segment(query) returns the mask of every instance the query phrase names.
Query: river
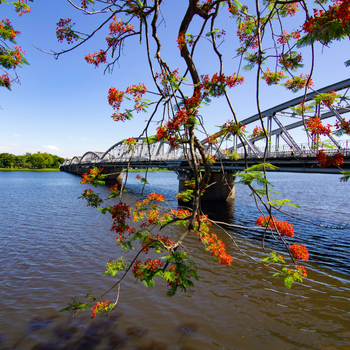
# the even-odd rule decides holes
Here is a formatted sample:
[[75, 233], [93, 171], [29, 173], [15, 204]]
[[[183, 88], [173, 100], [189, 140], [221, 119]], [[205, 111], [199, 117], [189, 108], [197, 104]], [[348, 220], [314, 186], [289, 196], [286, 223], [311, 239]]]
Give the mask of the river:
[[[140, 283], [135, 284], [131, 276], [122, 283], [116, 311], [110, 317], [90, 319], [91, 310], [74, 317], [59, 312], [69, 301], [72, 296], [83, 296], [90, 290], [97, 294], [102, 293], [113, 283], [113, 279], [103, 276], [106, 261], [117, 258], [122, 252], [114, 243], [114, 234], [109, 231], [111, 219], [77, 199], [84, 189], [78, 177], [67, 173], [0, 172], [0, 222], [1, 226], [0, 265], [0, 349], [60, 349], [84, 350], [95, 349], [154, 349], [158, 350], [241, 349], [350, 349], [350, 228], [342, 230], [336, 228], [349, 222], [349, 184], [340, 183], [338, 175], [298, 174], [285, 173], [269, 174], [269, 180], [275, 185], [274, 190], [282, 192], [281, 198], [288, 198], [303, 208], [290, 210], [306, 219], [332, 227], [327, 229], [292, 220], [296, 231], [295, 242], [306, 244], [310, 252], [310, 261], [304, 265], [308, 268], [308, 277], [303, 284], [295, 283], [290, 291], [285, 288], [282, 281], [275, 278], [269, 270], [257, 265], [236, 250], [229, 239], [223, 238], [234, 258], [231, 268], [218, 266], [198, 243], [197, 238], [191, 236], [186, 244], [196, 258], [200, 280], [186, 294], [180, 293], [170, 299], [165, 296], [166, 285], [158, 281], [155, 288], [147, 289]], [[217, 205], [206, 208], [210, 216], [221, 221], [252, 225], [259, 214], [244, 187], [236, 185], [236, 201], [229, 206]], [[149, 173], [146, 194], [155, 191], [173, 199], [177, 189], [176, 175], [171, 173]], [[244, 251], [262, 257], [260, 234], [243, 230], [235, 231], [230, 230], [231, 234]], [[140, 188], [134, 173], [129, 173], [130, 183], [125, 199], [126, 203], [133, 203]], [[266, 243], [267, 248], [280, 249], [270, 238]], [[106, 187], [99, 187], [99, 192], [106, 197], [109, 191]], [[169, 204], [176, 208], [177, 200], [170, 200]], [[129, 252], [126, 258], [132, 258], [134, 252]], [[114, 291], [108, 299], [117, 298]]]

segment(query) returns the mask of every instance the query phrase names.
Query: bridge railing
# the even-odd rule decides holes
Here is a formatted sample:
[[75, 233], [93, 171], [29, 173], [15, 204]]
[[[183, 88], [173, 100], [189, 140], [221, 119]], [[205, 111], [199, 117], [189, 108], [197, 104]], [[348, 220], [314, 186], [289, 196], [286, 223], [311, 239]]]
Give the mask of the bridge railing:
[[[302, 151], [297, 151], [293, 149], [288, 145], [284, 144], [279, 146], [273, 145], [270, 146], [270, 150], [267, 155], [268, 157], [279, 158], [283, 158], [292, 156], [303, 157], [315, 157], [317, 151], [322, 149], [327, 155], [331, 156], [335, 154], [339, 151], [345, 156], [350, 156], [350, 141], [338, 141], [340, 147], [330, 148], [322, 147], [310, 149], [310, 144], [304, 143], [298, 144], [299, 148]], [[256, 154], [248, 149], [248, 158], [256, 158]], [[240, 157], [244, 157], [244, 151], [239, 149], [237, 152]], [[255, 147], [263, 154], [265, 150], [265, 147]]]
[[[181, 148], [159, 152], [159, 151], [153, 153], [146, 149], [141, 150], [138, 152], [133, 152], [123, 146], [114, 152], [106, 155], [101, 159], [97, 154], [96, 156], [74, 157], [69, 165], [80, 165], [85, 166], [104, 164], [118, 165], [118, 163], [122, 163], [135, 162], [148, 162], [151, 158], [151, 162], [184, 161], [189, 157], [188, 151]], [[268, 158], [282, 158], [293, 157], [301, 158], [305, 157], [312, 158], [316, 156], [317, 149], [310, 149], [310, 145], [306, 143], [298, 144], [298, 150], [290, 148], [290, 146], [285, 144], [279, 146], [273, 145], [269, 146]], [[350, 140], [346, 141], [338, 141], [339, 148], [318, 148], [324, 150], [324, 152], [330, 156], [334, 155], [339, 151], [345, 156], [350, 156]], [[254, 151], [258, 150], [258, 153], [252, 151], [247, 148], [248, 152], [248, 158], [262, 158], [265, 148], [256, 146]], [[210, 155], [217, 159], [229, 159], [230, 157], [224, 154], [213, 147], [207, 150]], [[237, 153], [242, 159], [244, 156], [243, 148], [239, 148]], [[197, 150], [196, 156], [199, 161], [202, 158]], [[68, 165], [66, 160], [64, 165]], [[259, 156], [256, 154], [262, 154]]]

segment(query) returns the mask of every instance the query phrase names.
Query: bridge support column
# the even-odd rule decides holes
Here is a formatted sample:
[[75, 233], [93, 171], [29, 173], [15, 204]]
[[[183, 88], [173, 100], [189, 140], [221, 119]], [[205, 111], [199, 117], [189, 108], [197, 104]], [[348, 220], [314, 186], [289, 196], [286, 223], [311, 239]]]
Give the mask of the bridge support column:
[[84, 173], [88, 173], [91, 168], [92, 167], [77, 167], [75, 174], [80, 175], [82, 175]]
[[74, 174], [78, 174], [78, 168], [79, 170], [78, 166], [70, 166], [69, 172]]
[[120, 186], [122, 185], [123, 181], [123, 175], [122, 170], [124, 169], [117, 167], [104, 167], [102, 174], [107, 175], [104, 181], [105, 181], [107, 186], [111, 186], [115, 184], [117, 184]]
[[[235, 179], [234, 172], [224, 172], [226, 173], [218, 172], [212, 172], [210, 180], [208, 184], [209, 187], [205, 189], [205, 192], [201, 198], [202, 201], [214, 201], [212, 202], [235, 201], [235, 189], [233, 183]], [[193, 173], [189, 171], [178, 171], [179, 188], [179, 192], [183, 191], [189, 188], [185, 185], [185, 181], [189, 180], [193, 177]]]

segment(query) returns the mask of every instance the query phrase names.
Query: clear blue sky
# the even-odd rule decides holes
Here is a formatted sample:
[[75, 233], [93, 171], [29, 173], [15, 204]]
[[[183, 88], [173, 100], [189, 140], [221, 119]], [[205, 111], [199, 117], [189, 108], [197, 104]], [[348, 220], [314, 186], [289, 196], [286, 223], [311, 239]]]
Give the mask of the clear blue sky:
[[[76, 10], [65, 0], [36, 0], [32, 5], [32, 13], [20, 17], [14, 12], [13, 6], [1, 4], [1, 18], [9, 18], [15, 28], [22, 31], [17, 43], [25, 50], [30, 65], [18, 70], [21, 80], [21, 85], [14, 84], [11, 92], [1, 87], [0, 92], [0, 152], [9, 152], [17, 155], [35, 151], [47, 152], [70, 158], [76, 155], [81, 155], [88, 151], [104, 151], [120, 140], [140, 134], [145, 126], [144, 122], [150, 114], [138, 113], [132, 121], [114, 122], [110, 116], [113, 112], [107, 101], [107, 90], [112, 86], [122, 90], [131, 85], [144, 82], [149, 90], [153, 90], [147, 65], [145, 61], [145, 47], [134, 38], [127, 42], [119, 65], [115, 66], [113, 74], [103, 74], [103, 65], [96, 69], [85, 62], [84, 55], [105, 48], [103, 39], [108, 32], [107, 28], [89, 42], [72, 52], [60, 56], [58, 60], [37, 50], [32, 44], [46, 51], [59, 51], [69, 46], [57, 42], [55, 33], [56, 25], [60, 18], [72, 18], [76, 25], [77, 30], [87, 31], [99, 23], [104, 15], [86, 16]], [[316, 66], [313, 78], [315, 88], [320, 88], [350, 77], [350, 68], [345, 68], [343, 61], [350, 59], [349, 41], [339, 43], [335, 43], [329, 48], [316, 47]], [[176, 42], [179, 23], [182, 19], [187, 1], [183, 0], [175, 2], [166, 1], [163, 7], [163, 13], [166, 18], [166, 26], [160, 25], [161, 37], [166, 40], [162, 50], [165, 59], [170, 61], [171, 69], [184, 67]], [[240, 120], [256, 114], [255, 91], [256, 71], [244, 72], [246, 83], [231, 90], [230, 95]], [[227, 119], [232, 119], [223, 101], [216, 99], [211, 106], [203, 109], [202, 113], [205, 119], [207, 131], [212, 132], [218, 131], [215, 125], [223, 124]], [[263, 110], [301, 95], [288, 92], [282, 87], [269, 87], [262, 81], [261, 100]], [[204, 40], [195, 56], [200, 74], [212, 74], [218, 71], [216, 67], [217, 60], [211, 53], [209, 43]], [[228, 75], [237, 70], [238, 61], [231, 59], [239, 40], [233, 35], [228, 34], [221, 48], [226, 55], [225, 71]], [[234, 32], [235, 22], [226, 15], [220, 18], [219, 24], [229, 33], [229, 27]], [[304, 62], [308, 61], [310, 49], [305, 49]], [[289, 26], [293, 28], [296, 19], [289, 19]], [[300, 143], [304, 140], [300, 130], [297, 138]], [[299, 73], [307, 73], [307, 66]], [[190, 33], [196, 33], [195, 28], [190, 28]]]

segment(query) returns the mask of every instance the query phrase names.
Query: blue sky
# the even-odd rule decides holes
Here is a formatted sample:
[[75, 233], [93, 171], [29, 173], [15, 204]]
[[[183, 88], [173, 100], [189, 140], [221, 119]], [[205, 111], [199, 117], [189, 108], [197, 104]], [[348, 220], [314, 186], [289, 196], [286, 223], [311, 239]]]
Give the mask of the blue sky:
[[[60, 18], [72, 18], [76, 25], [75, 29], [90, 30], [101, 21], [103, 15], [86, 16], [76, 10], [65, 0], [36, 0], [32, 5], [32, 13], [19, 17], [10, 5], [1, 5], [1, 18], [9, 18], [15, 28], [22, 31], [17, 43], [25, 50], [30, 65], [18, 70], [21, 80], [21, 85], [14, 84], [11, 92], [1, 87], [0, 92], [0, 152], [9, 152], [17, 155], [35, 151], [47, 152], [70, 158], [81, 155], [88, 151], [104, 151], [114, 144], [123, 139], [140, 134], [145, 126], [144, 122], [149, 115], [143, 113], [135, 114], [134, 120], [115, 123], [110, 116], [113, 112], [107, 101], [108, 90], [112, 85], [121, 90], [131, 85], [144, 82], [148, 89], [154, 91], [145, 59], [145, 48], [136, 37], [127, 42], [119, 64], [115, 66], [113, 74], [103, 74], [104, 67], [95, 68], [85, 62], [84, 55], [104, 48], [104, 38], [108, 32], [107, 28], [89, 42], [73, 51], [60, 56], [58, 60], [36, 49], [32, 44], [45, 51], [59, 51], [69, 46], [57, 42], [55, 33], [56, 25]], [[344, 61], [350, 59], [348, 41], [335, 43], [329, 48], [316, 47], [316, 65], [313, 78], [315, 88], [321, 88], [350, 77], [350, 68], [344, 67]], [[162, 51], [165, 60], [169, 60], [171, 70], [184, 67], [176, 42], [179, 23], [182, 19], [187, 1], [181, 0], [174, 6], [170, 1], [166, 1], [163, 7], [163, 13], [166, 19], [166, 27], [162, 23], [159, 28], [161, 39], [165, 39]], [[256, 113], [255, 92], [256, 71], [243, 72], [246, 82], [229, 92], [240, 121]], [[217, 131], [216, 125], [222, 124], [231, 117], [225, 103], [219, 99], [215, 99], [210, 106], [202, 110], [208, 133]], [[282, 87], [269, 87], [262, 81], [260, 99], [263, 110], [301, 95], [289, 92]], [[203, 40], [194, 58], [198, 63], [197, 68], [201, 74], [213, 74], [218, 71], [216, 57], [211, 54], [209, 42]], [[239, 41], [234, 34], [228, 34], [221, 48], [226, 56], [225, 71], [227, 75], [237, 71], [238, 61], [231, 58]], [[234, 30], [235, 22], [226, 14], [220, 18], [220, 29]], [[298, 142], [307, 141], [300, 129], [295, 136]], [[291, 18], [287, 25], [297, 30], [296, 19]], [[304, 49], [304, 63], [308, 61], [310, 49]], [[300, 73], [307, 73], [308, 64]], [[196, 33], [196, 28], [190, 28], [190, 33]], [[154, 133], [156, 125], [154, 124], [150, 133]]]

